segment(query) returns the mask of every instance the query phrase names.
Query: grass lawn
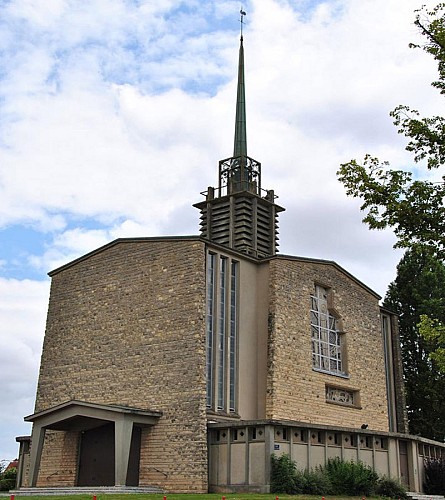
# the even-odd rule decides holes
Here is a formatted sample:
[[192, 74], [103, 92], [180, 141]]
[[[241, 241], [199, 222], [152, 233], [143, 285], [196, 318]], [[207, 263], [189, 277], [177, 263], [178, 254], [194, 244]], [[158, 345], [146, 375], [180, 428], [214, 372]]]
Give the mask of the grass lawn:
[[[276, 494], [256, 494], [166, 494], [167, 500], [222, 500], [223, 496], [227, 500], [276, 500]], [[164, 495], [160, 494], [101, 494], [96, 496], [97, 500], [163, 500]], [[69, 495], [21, 496], [17, 493], [14, 500], [92, 500], [94, 495]], [[298, 495], [294, 496], [286, 495], [278, 495], [278, 500], [321, 500], [322, 496]], [[362, 500], [364, 497], [352, 497], [326, 496], [324, 500]], [[1, 492], [2, 497], [7, 496], [11, 496], [7, 493]], [[377, 499], [381, 497], [370, 497], [365, 500]]]

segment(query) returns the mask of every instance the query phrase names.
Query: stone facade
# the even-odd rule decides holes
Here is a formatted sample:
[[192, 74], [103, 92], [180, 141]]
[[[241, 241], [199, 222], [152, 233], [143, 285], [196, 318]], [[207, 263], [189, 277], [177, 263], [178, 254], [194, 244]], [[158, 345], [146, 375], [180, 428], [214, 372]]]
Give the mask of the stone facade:
[[55, 486], [64, 487], [70, 487], [76, 482], [79, 444], [80, 432], [66, 432], [48, 431], [45, 438], [45, 443], [41, 460], [42, 464], [37, 485], [39, 487]]
[[[84, 422], [85, 415], [103, 424], [94, 411], [153, 411], [160, 416], [156, 423], [141, 426], [136, 480], [140, 486], [157, 486], [166, 491], [184, 492], [189, 491], [204, 492], [208, 490], [208, 464], [208, 424], [212, 422], [231, 422], [241, 428], [234, 449], [242, 450], [243, 422], [261, 419], [287, 421], [315, 426], [342, 426], [354, 430], [366, 423], [373, 432], [406, 431], [404, 427], [390, 428], [390, 407], [402, 404], [404, 399], [391, 394], [400, 390], [399, 372], [391, 374], [393, 385], [388, 387], [387, 372], [400, 363], [392, 356], [397, 350], [397, 332], [391, 314], [391, 337], [389, 341], [391, 364], [387, 366], [377, 295], [333, 262], [277, 255], [260, 261], [195, 237], [118, 240], [52, 272], [52, 286], [36, 401], [36, 413], [28, 419], [39, 424], [53, 411], [67, 411], [71, 401], [79, 412], [77, 426], [65, 426], [66, 416], [47, 425], [37, 473], [32, 472], [37, 487], [56, 486], [74, 486], [78, 484], [83, 430], [92, 428]], [[206, 407], [206, 263], [208, 252], [228, 262], [237, 262], [239, 272], [238, 309], [236, 410], [230, 411]], [[323, 373], [313, 368], [310, 315], [310, 299], [317, 284], [329, 290], [329, 308], [338, 318], [344, 344], [345, 375]], [[247, 478], [263, 478], [262, 490], [267, 491], [268, 453], [254, 443], [252, 450], [258, 448], [255, 470], [238, 466], [227, 476], [242, 484], [241, 469]], [[326, 400], [327, 389], [353, 392], [356, 396], [354, 406]], [[82, 416], [85, 405], [99, 408]], [[244, 454], [240, 455], [230, 466], [236, 465]], [[215, 306], [215, 317], [219, 317], [219, 306]], [[25, 475], [21, 485], [30, 484]], [[120, 417], [111, 417], [117, 426]], [[261, 461], [265, 469], [257, 469]], [[260, 443], [259, 434], [253, 441]]]
[[[267, 404], [266, 419], [288, 419], [330, 425], [345, 425], [356, 429], [367, 422], [373, 430], [388, 431], [388, 414], [383, 343], [380, 322], [379, 297], [336, 265], [308, 260], [279, 257], [270, 261], [270, 299]], [[329, 290], [331, 306], [340, 320], [346, 345], [344, 356], [347, 367], [347, 378], [319, 372], [313, 369], [312, 358], [310, 316], [310, 298], [316, 284], [321, 285]], [[360, 403], [353, 408], [326, 402], [326, 386], [348, 390], [357, 393]]]
[[[52, 273], [52, 287], [36, 402], [36, 413], [69, 400], [78, 400], [103, 404], [127, 406], [161, 411], [163, 416], [155, 427], [143, 429], [141, 443], [140, 485], [162, 483], [163, 488], [178, 491], [207, 491], [207, 463], [205, 385], [205, 342], [204, 319], [205, 291], [204, 244], [196, 240], [179, 239], [118, 241]], [[73, 475], [56, 473], [52, 462], [66, 463], [61, 456], [65, 452], [67, 436], [65, 432], [52, 431], [47, 433], [39, 476], [38, 486], [75, 484]], [[76, 447], [72, 446], [69, 464], [75, 463]], [[70, 471], [74, 468], [68, 464], [62, 468]]]

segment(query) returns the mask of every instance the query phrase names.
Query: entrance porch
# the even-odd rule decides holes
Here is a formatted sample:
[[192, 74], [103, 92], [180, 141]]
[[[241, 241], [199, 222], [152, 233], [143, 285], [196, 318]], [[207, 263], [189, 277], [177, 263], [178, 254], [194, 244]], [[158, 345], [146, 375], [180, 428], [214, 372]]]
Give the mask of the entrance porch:
[[72, 400], [26, 417], [24, 421], [33, 422], [32, 441], [29, 463], [28, 484], [32, 489], [38, 485], [40, 465], [47, 430], [78, 433], [78, 458], [73, 487], [114, 486], [118, 487], [137, 486], [139, 482], [139, 467], [141, 428], [155, 425], [162, 416], [161, 412], [123, 406], [105, 405]]

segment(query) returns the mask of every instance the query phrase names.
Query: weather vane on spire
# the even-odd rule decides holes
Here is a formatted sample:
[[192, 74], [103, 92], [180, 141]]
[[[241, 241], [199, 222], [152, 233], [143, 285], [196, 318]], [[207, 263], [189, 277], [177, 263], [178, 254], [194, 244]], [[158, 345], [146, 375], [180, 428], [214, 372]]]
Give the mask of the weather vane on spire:
[[243, 20], [246, 13], [241, 6], [240, 13], [240, 19], [241, 37], [241, 41], [243, 38], [243, 28], [244, 20]]

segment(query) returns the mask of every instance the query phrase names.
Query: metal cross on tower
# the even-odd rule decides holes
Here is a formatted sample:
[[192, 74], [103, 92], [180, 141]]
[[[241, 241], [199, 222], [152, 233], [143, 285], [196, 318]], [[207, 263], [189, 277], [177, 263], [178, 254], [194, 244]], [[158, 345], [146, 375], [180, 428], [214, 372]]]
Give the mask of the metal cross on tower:
[[244, 17], [246, 14], [246, 13], [241, 6], [240, 13], [240, 25], [241, 35], [241, 39], [242, 41], [243, 31]]

